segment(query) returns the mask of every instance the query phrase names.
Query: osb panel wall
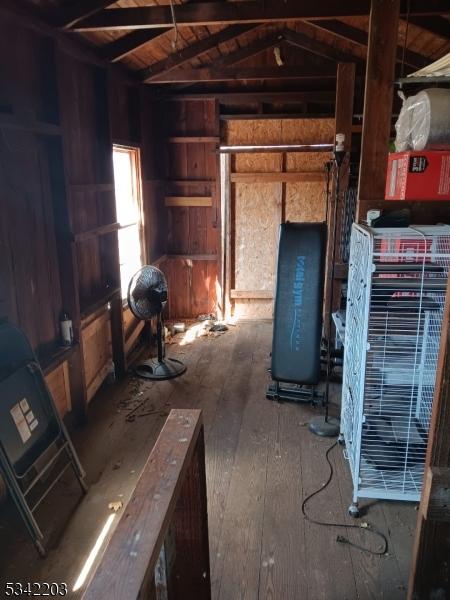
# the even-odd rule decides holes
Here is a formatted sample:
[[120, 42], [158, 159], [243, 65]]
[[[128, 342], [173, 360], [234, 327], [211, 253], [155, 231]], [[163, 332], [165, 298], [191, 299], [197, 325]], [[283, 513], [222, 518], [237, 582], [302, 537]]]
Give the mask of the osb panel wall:
[[112, 359], [111, 330], [110, 312], [105, 310], [89, 318], [82, 323], [81, 340], [84, 367], [85, 383], [88, 403], [92, 398], [105, 379], [110, 367]]
[[54, 402], [61, 417], [64, 417], [71, 409], [71, 397], [68, 362], [65, 361], [48, 374], [45, 378], [46, 383], [52, 396]]
[[[326, 218], [325, 176], [322, 181], [290, 183], [258, 183], [256, 178], [253, 184], [235, 183], [232, 187], [232, 197], [234, 221], [234, 280], [232, 288], [241, 291], [274, 290], [275, 284], [278, 231], [283, 214], [286, 221], [319, 222]], [[287, 120], [235, 121], [229, 120], [224, 123], [222, 133], [226, 143], [232, 145], [289, 144], [293, 143], [308, 144], [331, 143], [334, 135], [334, 119], [288, 119]], [[238, 153], [232, 159], [232, 171], [240, 173], [288, 172], [305, 172], [324, 173], [324, 163], [330, 158], [327, 152], [308, 153], [249, 153]], [[273, 301], [269, 299], [234, 299], [234, 315], [248, 318], [272, 318]]]
[[233, 145], [246, 144], [289, 144], [293, 143], [300, 144], [309, 144], [332, 143], [334, 134], [334, 119], [264, 119], [260, 120], [229, 120], [224, 122], [222, 134], [227, 144]]
[[319, 222], [325, 220], [326, 212], [326, 198], [324, 164], [329, 158], [329, 153], [322, 152], [320, 153], [288, 153], [286, 156], [286, 170], [290, 172], [294, 171], [307, 171], [324, 172], [324, 177], [323, 181], [317, 182], [286, 183], [286, 198], [285, 215], [287, 221], [298, 222]]
[[[237, 184], [235, 192], [235, 289], [239, 290], [256, 291], [274, 289], [277, 239], [278, 226], [280, 219], [281, 183], [258, 184]], [[265, 300], [256, 299], [249, 302], [236, 299], [235, 304], [235, 316], [252, 316], [262, 318], [270, 318], [272, 314], [272, 302]]]

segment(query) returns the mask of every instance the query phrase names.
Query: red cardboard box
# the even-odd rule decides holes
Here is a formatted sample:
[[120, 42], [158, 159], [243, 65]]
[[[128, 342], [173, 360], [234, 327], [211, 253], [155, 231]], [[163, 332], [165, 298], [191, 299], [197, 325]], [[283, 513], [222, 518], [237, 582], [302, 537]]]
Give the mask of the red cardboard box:
[[450, 200], [450, 151], [409, 151], [389, 154], [385, 195], [385, 200], [419, 200], [423, 201]]

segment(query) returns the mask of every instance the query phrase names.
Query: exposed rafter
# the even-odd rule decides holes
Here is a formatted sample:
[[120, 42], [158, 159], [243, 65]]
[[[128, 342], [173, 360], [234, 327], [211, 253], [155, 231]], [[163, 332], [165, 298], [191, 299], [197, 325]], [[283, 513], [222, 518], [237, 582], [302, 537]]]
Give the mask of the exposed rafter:
[[[310, 24], [327, 32], [332, 34], [336, 37], [351, 41], [366, 48], [368, 43], [368, 34], [362, 30], [337, 20], [329, 19], [331, 20], [321, 20], [309, 21]], [[408, 49], [403, 50], [399, 45], [397, 52], [397, 62], [402, 62], [403, 58], [406, 65], [415, 68], [421, 68], [429, 64], [430, 60], [425, 56], [412, 51]]]
[[114, 0], [79, 0], [79, 1], [64, 8], [60, 17], [58, 20], [58, 25], [63, 28], [66, 29], [70, 28], [80, 21], [91, 16], [114, 3]]
[[[284, 41], [292, 45], [324, 58], [334, 61], [363, 63], [360, 58], [351, 54], [342, 52], [335, 48], [317, 41], [305, 35], [289, 29], [284, 29], [261, 38], [214, 62], [214, 68], [232, 66]], [[231, 26], [205, 39], [195, 43], [159, 62], [143, 70], [140, 75], [141, 80], [147, 82], [158, 79], [159, 75], [173, 70], [214, 47], [218, 43], [233, 38], [255, 27], [250, 25], [242, 25], [240, 26]]]
[[297, 66], [283, 66], [281, 67], [264, 67], [242, 68], [237, 67], [219, 68], [209, 67], [193, 69], [177, 69], [167, 73], [163, 73], [151, 81], [154, 83], [160, 84], [165, 83], [189, 83], [226, 81], [247, 80], [282, 79], [299, 79], [314, 80], [335, 79], [336, 75], [335, 67], [327, 70], [311, 69], [307, 71], [303, 71]]
[[159, 98], [166, 98], [175, 101], [190, 101], [197, 100], [201, 101], [205, 99], [217, 98], [221, 104], [229, 105], [238, 104], [245, 104], [263, 102], [271, 103], [276, 102], [283, 102], [283, 104], [311, 102], [329, 104], [334, 104], [335, 100], [335, 91], [275, 91], [245, 92], [231, 92], [214, 92], [182, 93], [172, 94], [165, 96], [161, 95]]
[[317, 55], [323, 58], [339, 62], [353, 62], [356, 64], [363, 64], [364, 61], [359, 57], [350, 53], [340, 51], [340, 50], [330, 45], [318, 41], [302, 33], [289, 29], [287, 29], [282, 32], [285, 40], [292, 45]]
[[129, 54], [166, 33], [170, 29], [166, 28], [160, 28], [156, 29], [146, 29], [134, 31], [103, 46], [98, 50], [103, 58], [111, 62], [117, 62]]
[[410, 18], [410, 22], [416, 26], [417, 26], [443, 38], [450, 39], [450, 22], [448, 19], [442, 18], [438, 16], [420, 17], [414, 17], [414, 16]]
[[181, 50], [176, 52], [164, 59], [142, 70], [139, 74], [140, 80], [144, 82], [150, 81], [161, 73], [168, 72], [183, 65], [194, 58], [198, 57], [220, 44], [234, 39], [259, 27], [258, 25], [247, 24], [249, 25], [233, 25], [194, 43]]
[[224, 56], [213, 64], [216, 67], [222, 67], [233, 66], [279, 44], [283, 41], [284, 37], [282, 32], [275, 32], [262, 38], [261, 38], [250, 44]]
[[[347, 0], [341, 3], [334, 0], [322, 0], [318, 2], [298, 2], [298, 0], [266, 0], [262, 3], [255, 0], [243, 0], [238, 2], [187, 3], [175, 6], [175, 13], [178, 26], [227, 25], [242, 23], [266, 23], [287, 20], [334, 18], [365, 15], [369, 14], [370, 0]], [[112, 10], [105, 10], [86, 19], [76, 25], [75, 29], [79, 31], [156, 28], [173, 26], [173, 21], [170, 6], [143, 7], [119, 8]], [[410, 0], [409, 14], [413, 16], [423, 15], [430, 16], [450, 14], [450, 2], [446, 0]]]

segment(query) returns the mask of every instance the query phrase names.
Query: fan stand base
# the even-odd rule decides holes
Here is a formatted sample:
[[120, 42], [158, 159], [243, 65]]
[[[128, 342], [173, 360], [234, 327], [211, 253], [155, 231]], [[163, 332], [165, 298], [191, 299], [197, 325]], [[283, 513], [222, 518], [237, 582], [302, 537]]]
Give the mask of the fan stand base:
[[180, 361], [174, 358], [167, 358], [167, 357], [160, 361], [156, 358], [148, 360], [136, 366], [135, 371], [136, 375], [143, 378], [154, 380], [168, 380], [179, 376], [186, 371], [186, 366]]
[[340, 431], [340, 421], [332, 417], [328, 417], [326, 420], [324, 416], [320, 416], [312, 419], [309, 423], [308, 428], [310, 432], [322, 437], [337, 437]]

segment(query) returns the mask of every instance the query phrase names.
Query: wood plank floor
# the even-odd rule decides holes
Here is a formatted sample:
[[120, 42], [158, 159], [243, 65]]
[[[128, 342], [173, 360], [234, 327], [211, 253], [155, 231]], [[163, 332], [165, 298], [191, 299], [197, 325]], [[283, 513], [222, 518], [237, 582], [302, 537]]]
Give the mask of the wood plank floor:
[[[377, 549], [380, 543], [363, 531], [320, 527], [304, 520], [301, 510], [303, 498], [324, 483], [328, 474], [324, 455], [331, 442], [308, 433], [307, 422], [318, 410], [305, 405], [279, 404], [265, 400], [272, 324], [266, 322], [240, 323], [221, 336], [200, 338], [187, 345], [169, 347], [169, 353], [180, 356], [189, 366], [184, 377], [169, 382], [149, 383], [130, 378], [119, 385], [105, 388], [92, 403], [88, 425], [74, 434], [74, 441], [87, 472], [90, 485], [90, 492], [80, 503], [76, 484], [66, 479], [46, 501], [37, 517], [49, 535], [50, 552], [46, 560], [38, 558], [12, 507], [7, 503], [0, 510], [0, 581], [65, 581], [72, 586], [109, 513], [108, 503], [116, 499], [126, 503], [170, 407], [201, 407], [205, 421], [212, 588], [214, 600], [287, 600], [402, 599], [406, 597], [406, 586], [416, 515], [415, 505], [406, 503], [366, 502], [367, 514], [362, 518], [388, 535], [389, 547], [387, 555], [378, 557], [336, 542], [336, 535], [340, 534], [360, 545]], [[335, 476], [326, 490], [312, 501], [307, 509], [318, 519], [353, 524], [346, 511], [351, 499], [350, 473], [339, 446], [330, 453]], [[333, 397], [339, 398], [339, 388], [335, 385]]]

